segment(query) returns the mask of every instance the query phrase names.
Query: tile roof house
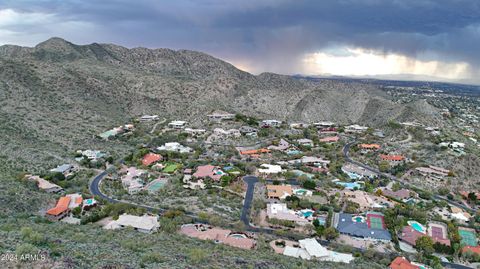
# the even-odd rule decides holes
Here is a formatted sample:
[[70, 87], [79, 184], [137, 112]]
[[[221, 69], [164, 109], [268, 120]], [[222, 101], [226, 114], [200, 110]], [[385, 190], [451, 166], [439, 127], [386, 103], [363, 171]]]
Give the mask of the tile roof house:
[[65, 217], [70, 211], [69, 205], [71, 201], [71, 197], [67, 196], [63, 197], [61, 197], [54, 208], [49, 209], [46, 213], [47, 220], [48, 219], [52, 221], [57, 221]]
[[383, 196], [390, 197], [395, 199], [402, 200], [407, 199], [411, 197], [416, 197], [417, 195], [416, 193], [410, 190], [406, 189], [402, 189], [395, 191], [391, 190], [387, 188], [383, 187], [384, 188], [380, 188]]
[[153, 153], [148, 153], [143, 157], [142, 162], [142, 164], [145, 166], [149, 166], [157, 162], [162, 160], [164, 158], [161, 155]]
[[218, 166], [208, 165], [204, 165], [202, 166], [198, 166], [196, 171], [193, 175], [193, 177], [197, 178], [202, 179], [210, 178], [215, 181], [219, 181], [221, 177], [225, 174]]
[[340, 139], [340, 137], [338, 136], [329, 136], [331, 137], [327, 137], [319, 139], [319, 142], [324, 143], [334, 143], [339, 141]]
[[462, 253], [466, 253], [469, 252], [480, 255], [480, 246], [464, 246], [462, 249]]
[[412, 246], [415, 246], [416, 244], [416, 240], [421, 237], [424, 236], [428, 236], [414, 229], [410, 226], [406, 226], [404, 227], [403, 227], [398, 237], [400, 240]]
[[380, 158], [385, 161], [394, 162], [401, 162], [405, 160], [405, 157], [401, 155], [390, 155], [380, 154]]
[[33, 181], [34, 181], [37, 183], [37, 187], [42, 190], [48, 193], [55, 193], [59, 192], [63, 190], [61, 187], [42, 178], [38, 176], [26, 175], [27, 179]]
[[293, 193], [293, 189], [291, 185], [268, 185], [266, 186], [267, 192], [267, 197], [270, 199], [284, 199], [288, 196], [291, 196]]
[[421, 267], [413, 264], [408, 261], [405, 257], [396, 257], [392, 262], [389, 267], [389, 269], [421, 269]]
[[222, 243], [234, 247], [245, 249], [252, 249], [256, 246], [256, 242], [249, 234], [243, 233], [236, 233], [229, 230], [213, 227], [209, 225], [203, 224], [185, 224], [181, 226], [180, 233], [181, 233], [190, 237], [194, 237], [203, 240], [211, 240], [217, 243]]
[[268, 153], [272, 152], [268, 149], [262, 148], [261, 149], [257, 149], [251, 150], [240, 151], [240, 154], [243, 155], [258, 155], [264, 153]]
[[372, 240], [387, 241], [391, 241], [391, 236], [388, 230], [386, 230], [385, 224], [383, 218], [383, 214], [375, 212], [368, 212], [365, 218], [360, 216], [356, 216], [351, 214], [341, 213], [335, 213], [334, 225], [337, 230], [342, 234], [346, 234], [351, 236], [356, 237]]
[[380, 149], [382, 147], [378, 144], [361, 144], [360, 143], [359, 148], [363, 149], [376, 150]]
[[429, 223], [428, 232], [427, 234], [422, 233], [414, 229], [410, 226], [403, 227], [398, 237], [399, 239], [412, 246], [416, 246], [416, 240], [423, 236], [428, 236], [432, 238], [433, 242], [442, 244], [450, 246], [450, 241], [447, 237], [446, 232], [446, 227], [440, 226], [441, 224], [434, 222]]

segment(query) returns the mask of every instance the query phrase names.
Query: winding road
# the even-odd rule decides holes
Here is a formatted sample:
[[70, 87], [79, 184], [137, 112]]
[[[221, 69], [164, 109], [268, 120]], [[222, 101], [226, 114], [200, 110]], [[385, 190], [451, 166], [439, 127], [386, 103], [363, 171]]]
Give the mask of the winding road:
[[[354, 164], [363, 168], [367, 170], [383, 176], [399, 183], [408, 187], [414, 187], [410, 184], [405, 182], [394, 176], [393, 175], [381, 172], [377, 169], [356, 161], [352, 160], [349, 155], [349, 152], [352, 145], [356, 143], [356, 141], [354, 141], [347, 143], [343, 148], [343, 153], [345, 161]], [[475, 213], [475, 210], [472, 209], [468, 207], [463, 204], [453, 201], [452, 201], [445, 197], [435, 194], [432, 196], [434, 200], [442, 200], [446, 202], [451, 205], [461, 208], [471, 213]]]

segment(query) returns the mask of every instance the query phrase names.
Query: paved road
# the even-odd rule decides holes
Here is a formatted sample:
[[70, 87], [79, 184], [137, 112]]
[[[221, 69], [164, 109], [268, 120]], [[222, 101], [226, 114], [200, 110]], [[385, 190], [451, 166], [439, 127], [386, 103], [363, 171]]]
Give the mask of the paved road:
[[244, 203], [240, 219], [247, 227], [250, 227], [250, 217], [249, 219], [250, 214], [251, 206], [253, 198], [255, 185], [258, 181], [258, 178], [254, 176], [246, 176], [242, 179], [246, 182], [247, 186], [247, 189], [246, 194], [244, 199]]
[[[353, 142], [347, 143], [343, 148], [343, 154], [346, 162], [348, 162], [359, 166], [365, 169], [383, 176], [388, 178], [399, 183], [408, 187], [414, 187], [410, 184], [406, 183], [405, 182], [390, 174], [380, 172], [378, 169], [374, 168], [371, 167], [362, 163], [352, 160], [349, 155], [350, 148], [355, 142], [354, 140]], [[446, 202], [451, 205], [461, 208], [471, 213], [475, 213], [475, 210], [472, 209], [468, 207], [463, 204], [453, 201], [452, 201], [445, 197], [438, 195], [434, 194], [436, 195], [433, 195], [433, 199], [438, 200], [442, 200]]]

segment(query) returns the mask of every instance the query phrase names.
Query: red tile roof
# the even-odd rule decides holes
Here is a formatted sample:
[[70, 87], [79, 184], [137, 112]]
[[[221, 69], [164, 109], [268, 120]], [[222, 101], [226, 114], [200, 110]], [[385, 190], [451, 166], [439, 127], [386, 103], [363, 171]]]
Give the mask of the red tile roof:
[[382, 147], [378, 144], [360, 144], [359, 147], [363, 149], [379, 149]]
[[259, 149], [251, 150], [241, 151], [240, 154], [243, 155], [255, 155], [261, 153], [268, 153], [271, 151], [268, 149], [263, 148]]
[[381, 154], [380, 157], [382, 160], [393, 161], [402, 161], [406, 158], [404, 156], [400, 155], [387, 155]]
[[404, 257], [396, 257], [392, 262], [389, 267], [391, 269], [418, 269], [421, 267], [412, 264]]
[[216, 173], [219, 171], [219, 167], [211, 165], [205, 165], [201, 166], [198, 166], [196, 171], [193, 175], [193, 177], [198, 178], [206, 178], [208, 177], [216, 181], [219, 181], [222, 175], [221, 173]]
[[465, 246], [464, 248], [463, 246], [462, 253], [468, 252], [472, 252], [478, 254], [480, 254], [480, 246], [474, 246], [476, 247], [470, 246]]
[[68, 210], [69, 205], [71, 198], [67, 196], [63, 197], [61, 197], [57, 203], [56, 207], [49, 209], [47, 212], [48, 215], [56, 216]]
[[413, 246], [417, 245], [416, 244], [416, 240], [421, 237], [424, 236], [428, 236], [428, 235], [421, 233], [409, 226], [406, 226], [402, 228], [401, 233], [398, 238]]
[[161, 160], [162, 160], [162, 156], [158, 154], [153, 153], [149, 153], [145, 155], [142, 160], [142, 164], [146, 166], [150, 166], [152, 164]]
[[319, 139], [319, 142], [336, 142], [341, 138], [338, 136], [333, 136], [331, 137], [327, 137]]

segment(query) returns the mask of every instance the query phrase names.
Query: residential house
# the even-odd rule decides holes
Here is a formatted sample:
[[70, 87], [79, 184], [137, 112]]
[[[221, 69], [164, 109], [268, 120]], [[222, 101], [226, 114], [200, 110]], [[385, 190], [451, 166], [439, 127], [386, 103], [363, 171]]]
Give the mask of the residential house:
[[142, 164], [145, 166], [149, 166], [157, 162], [162, 161], [163, 157], [161, 155], [153, 153], [147, 153], [142, 159]]
[[37, 187], [42, 190], [48, 193], [57, 193], [63, 190], [61, 187], [42, 178], [38, 176], [28, 175], [24, 176], [29, 180], [33, 181], [37, 183]]
[[417, 239], [423, 236], [427, 236], [431, 237], [434, 242], [450, 246], [450, 241], [447, 234], [447, 228], [444, 223], [434, 222], [430, 222], [426, 233], [423, 233], [417, 230], [410, 226], [403, 227], [398, 237], [402, 241], [414, 247], [416, 246]]
[[186, 126], [187, 122], [186, 121], [182, 121], [177, 120], [173, 121], [169, 123], [168, 122], [168, 127], [169, 127], [173, 129], [184, 129]]
[[309, 223], [309, 219], [304, 217], [302, 214], [298, 214], [293, 210], [288, 209], [286, 204], [284, 203], [269, 203], [271, 204], [267, 204], [267, 217], [270, 219], [277, 219], [281, 220], [292, 221], [298, 224], [303, 225]]
[[90, 160], [95, 160], [103, 158], [106, 156], [106, 153], [103, 152], [98, 150], [87, 150], [81, 151], [83, 150], [78, 150], [77, 153], [82, 155], [84, 157]]
[[271, 145], [267, 148], [271, 150], [284, 151], [288, 150], [291, 146], [286, 140], [282, 139], [281, 138], [277, 145]]
[[214, 121], [231, 120], [235, 119], [235, 114], [230, 113], [223, 111], [217, 110], [208, 115], [207, 116], [209, 120]]
[[377, 177], [377, 174], [371, 171], [359, 166], [349, 163], [347, 163], [342, 166], [342, 171], [348, 175], [351, 179], [355, 180], [365, 178], [373, 179]]
[[380, 154], [380, 159], [383, 161], [387, 161], [389, 164], [393, 166], [398, 165], [404, 162], [405, 161], [405, 157], [401, 155], [390, 155]]
[[381, 191], [383, 196], [392, 198], [398, 200], [403, 201], [413, 197], [417, 197], [418, 195], [414, 192], [408, 189], [403, 189], [405, 188], [395, 191], [394, 191], [385, 187], [381, 187], [379, 188]]
[[140, 117], [139, 120], [142, 121], [155, 121], [159, 120], [159, 116], [157, 115], [144, 115]]
[[67, 216], [70, 211], [69, 205], [71, 201], [71, 197], [69, 196], [65, 196], [60, 198], [55, 207], [50, 209], [46, 212], [46, 218], [52, 221], [58, 221], [63, 218]]
[[126, 188], [129, 194], [133, 194], [137, 193], [143, 189], [144, 185], [144, 180], [147, 175], [146, 171], [137, 169], [138, 168], [132, 167], [128, 167], [130, 168], [123, 168], [120, 172], [123, 176], [121, 177], [121, 181], [124, 188]]
[[233, 129], [225, 130], [221, 128], [215, 128], [213, 132], [217, 137], [224, 138], [237, 138], [241, 136], [241, 134], [239, 130], [237, 129]]
[[210, 240], [215, 242], [220, 243], [234, 247], [245, 249], [252, 249], [256, 247], [256, 242], [253, 238], [253, 236], [248, 233], [237, 233], [230, 230], [222, 229], [218, 228], [205, 224], [185, 224], [181, 226], [180, 233], [185, 235], [203, 240]]
[[97, 201], [93, 198], [91, 198], [83, 200], [82, 210], [83, 208], [83, 210], [87, 210], [91, 208], [96, 206], [97, 205]]
[[164, 145], [157, 148], [158, 151], [169, 151], [183, 153], [189, 153], [193, 152], [193, 149], [189, 147], [181, 145], [180, 143], [176, 142], [167, 142], [169, 143], [165, 143]]
[[378, 144], [359, 144], [359, 146], [358, 147], [363, 151], [361, 152], [375, 151], [380, 149], [382, 147]]
[[274, 242], [278, 242], [278, 240], [274, 241], [270, 244], [274, 249], [276, 253], [282, 254], [288, 256], [297, 258], [301, 258], [307, 260], [317, 260], [322, 261], [337, 262], [350, 263], [354, 258], [352, 254], [348, 254], [335, 252], [331, 251], [320, 245], [316, 239], [312, 238], [306, 238], [308, 239], [299, 240], [298, 243], [291, 241], [286, 242], [282, 240], [285, 245], [284, 247], [280, 247]]
[[328, 127], [326, 128], [322, 128], [317, 132], [320, 134], [334, 134], [338, 133], [338, 132], [337, 128], [333, 127]]
[[134, 129], [134, 125], [130, 124], [125, 124], [127, 125], [120, 126], [107, 131], [103, 133], [99, 134], [99, 137], [106, 140], [110, 139], [122, 134], [126, 134], [132, 132]]
[[311, 156], [304, 156], [299, 159], [291, 160], [285, 163], [292, 164], [300, 164], [311, 165], [317, 167], [327, 167], [330, 163], [330, 161], [328, 160], [323, 159], [319, 157]]
[[281, 126], [282, 122], [283, 121], [273, 120], [263, 120], [260, 125], [262, 128], [279, 127]]
[[451, 210], [450, 217], [453, 219], [455, 219], [460, 222], [465, 224], [469, 222], [472, 217], [469, 213], [465, 211], [460, 208], [455, 206], [450, 206]]
[[420, 269], [423, 268], [414, 264], [413, 264], [404, 257], [396, 257], [389, 266], [389, 269]]
[[204, 165], [202, 166], [198, 166], [196, 171], [193, 175], [194, 178], [200, 179], [204, 179], [209, 178], [215, 181], [220, 181], [220, 178], [225, 174], [218, 166], [208, 165]]
[[125, 213], [120, 215], [118, 219], [110, 222], [103, 228], [108, 229], [116, 229], [128, 227], [132, 227], [136, 230], [145, 233], [152, 233], [158, 230], [160, 226], [157, 216], [153, 216], [147, 215], [139, 216], [129, 215]]
[[295, 129], [302, 129], [307, 128], [311, 125], [304, 123], [291, 123], [290, 126], [290, 128]]
[[319, 122], [313, 123], [314, 126], [318, 128], [325, 128], [332, 127], [336, 124], [334, 122], [326, 121], [323, 121]]
[[291, 185], [266, 185], [267, 193], [267, 198], [272, 199], [284, 199], [288, 196], [291, 196], [293, 193], [293, 189]]
[[262, 167], [258, 169], [258, 172], [262, 174], [268, 174], [266, 175], [282, 173], [282, 167], [279, 165], [265, 164], [261, 164], [260, 167]]
[[360, 190], [353, 190], [355, 191], [347, 190], [342, 191], [343, 197], [347, 200], [355, 203], [359, 205], [360, 211], [364, 211], [374, 209], [386, 208], [394, 206], [393, 202], [390, 201], [384, 197], [372, 195], [364, 191]]
[[185, 128], [184, 131], [186, 133], [193, 137], [198, 137], [203, 135], [207, 132], [206, 131], [205, 129], [199, 129]]
[[57, 167], [50, 170], [50, 172], [57, 173], [61, 173], [66, 177], [70, 175], [75, 171], [75, 167], [71, 164], [62, 164], [64, 165], [57, 166]]
[[345, 132], [348, 133], [362, 133], [368, 130], [368, 127], [364, 126], [361, 126], [357, 124], [352, 125], [346, 126], [345, 127]]
[[324, 143], [335, 143], [339, 141], [340, 139], [340, 137], [338, 136], [331, 136], [327, 137], [321, 138], [320, 137], [319, 142]]
[[300, 145], [302, 146], [313, 147], [314, 145], [313, 141], [310, 139], [302, 138], [304, 139], [297, 139], [296, 142]]
[[333, 223], [335, 228], [339, 231], [339, 233], [367, 240], [382, 241], [391, 241], [391, 236], [385, 225], [384, 218], [383, 214], [376, 212], [367, 212], [365, 216], [348, 214], [344, 213], [335, 213], [334, 219]]
[[255, 137], [258, 131], [259, 130], [250, 126], [241, 126], [239, 129], [240, 133], [243, 135], [248, 135], [252, 136], [252, 134], [255, 134]]
[[268, 149], [264, 148], [259, 148], [261, 149], [246, 150], [240, 151], [240, 154], [244, 156], [248, 156], [254, 158], [258, 158], [262, 155], [261, 154], [269, 153], [272, 152]]
[[416, 170], [420, 175], [431, 178], [436, 179], [442, 179], [447, 176], [450, 172], [449, 170], [434, 166], [430, 165], [427, 167], [417, 167]]

